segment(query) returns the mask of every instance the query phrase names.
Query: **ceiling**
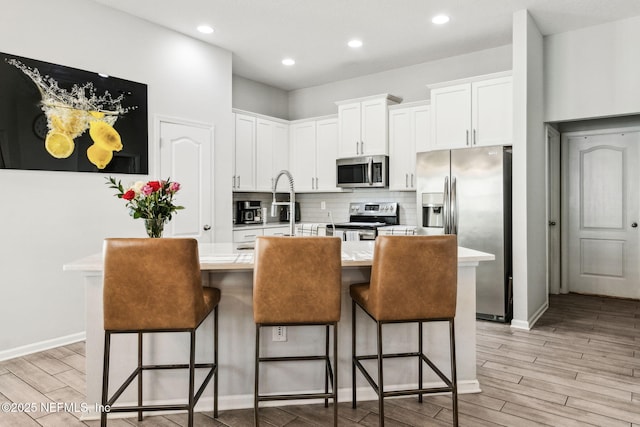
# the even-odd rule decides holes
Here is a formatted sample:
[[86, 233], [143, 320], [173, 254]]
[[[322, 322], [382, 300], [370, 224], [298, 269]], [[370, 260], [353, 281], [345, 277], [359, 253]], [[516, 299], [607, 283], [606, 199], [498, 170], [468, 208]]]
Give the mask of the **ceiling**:
[[[511, 44], [512, 18], [514, 11], [528, 9], [543, 34], [548, 35], [640, 15], [640, 1], [636, 0], [134, 0], [93, 0], [103, 4], [233, 52], [233, 72], [237, 75], [289, 91], [503, 45]], [[443, 12], [452, 18], [448, 24], [437, 26], [431, 23], [432, 16]], [[195, 28], [205, 23], [216, 29], [212, 35], [201, 34]], [[346, 43], [353, 38], [361, 39], [365, 45], [357, 49], [349, 48]], [[284, 57], [295, 58], [296, 65], [288, 67], [280, 64]]]

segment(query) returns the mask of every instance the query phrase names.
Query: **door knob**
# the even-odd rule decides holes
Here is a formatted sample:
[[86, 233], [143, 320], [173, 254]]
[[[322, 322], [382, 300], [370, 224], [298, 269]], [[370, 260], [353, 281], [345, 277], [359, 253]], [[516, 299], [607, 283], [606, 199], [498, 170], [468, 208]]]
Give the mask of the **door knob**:
[[203, 230], [206, 231], [210, 230], [211, 228], [211, 226], [207, 224], [206, 223], [203, 227]]
[[555, 226], [556, 224], [556, 222], [554, 221], [549, 221], [548, 225], [551, 226]]
[[633, 228], [637, 228], [638, 227], [638, 223], [634, 222], [631, 224], [632, 229]]

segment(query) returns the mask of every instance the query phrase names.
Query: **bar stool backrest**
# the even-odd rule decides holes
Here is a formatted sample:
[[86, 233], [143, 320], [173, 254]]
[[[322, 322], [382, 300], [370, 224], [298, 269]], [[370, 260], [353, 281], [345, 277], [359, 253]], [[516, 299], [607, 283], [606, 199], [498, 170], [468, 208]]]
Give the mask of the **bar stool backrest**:
[[341, 291], [341, 240], [337, 237], [264, 237], [257, 237], [255, 245], [253, 294], [254, 323], [266, 324], [325, 323], [337, 322], [340, 317]]
[[197, 243], [196, 239], [152, 238], [111, 238], [104, 241], [104, 288], [103, 301], [105, 330], [170, 330], [195, 328], [203, 317], [205, 310]]
[[404, 320], [444, 318], [451, 318], [455, 316], [457, 283], [457, 244], [455, 235], [443, 235], [439, 236], [378, 236], [375, 243], [374, 255], [368, 300], [372, 315], [378, 320]]

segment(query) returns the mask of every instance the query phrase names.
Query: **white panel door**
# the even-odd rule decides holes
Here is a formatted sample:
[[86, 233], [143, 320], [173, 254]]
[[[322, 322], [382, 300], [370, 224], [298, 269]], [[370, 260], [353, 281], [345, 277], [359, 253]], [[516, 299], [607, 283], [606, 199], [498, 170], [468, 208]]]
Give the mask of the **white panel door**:
[[639, 159], [640, 131], [620, 133], [582, 133], [565, 135], [564, 151], [568, 151], [567, 186], [567, 195], [565, 199], [568, 215], [567, 249], [563, 253], [568, 271], [568, 290], [574, 292], [632, 298], [640, 298], [638, 237], [639, 207]]
[[160, 120], [160, 176], [163, 180], [168, 178], [181, 184], [181, 188], [174, 199], [176, 203], [186, 208], [177, 212], [165, 228], [165, 237], [190, 237], [195, 238], [202, 243], [211, 243], [213, 239], [213, 215], [212, 211], [213, 189], [212, 175], [213, 157], [213, 127], [171, 122]]

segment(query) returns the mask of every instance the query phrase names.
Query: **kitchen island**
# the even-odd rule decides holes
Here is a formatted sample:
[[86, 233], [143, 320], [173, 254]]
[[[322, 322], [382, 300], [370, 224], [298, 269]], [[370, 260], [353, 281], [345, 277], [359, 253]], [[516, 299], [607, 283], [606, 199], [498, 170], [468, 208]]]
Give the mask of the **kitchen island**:
[[[223, 244], [200, 244], [199, 249], [203, 286], [215, 286], [223, 292], [219, 308], [219, 400], [220, 410], [253, 407], [253, 388], [255, 328], [252, 307], [253, 251], [233, 250], [233, 243]], [[472, 393], [481, 391], [476, 376], [475, 271], [479, 262], [494, 260], [493, 255], [465, 248], [458, 247], [458, 282], [456, 324], [456, 343], [459, 393]], [[63, 265], [64, 270], [81, 272], [85, 278], [86, 342], [86, 402], [90, 408], [100, 402], [103, 344], [102, 275], [102, 254], [98, 253]], [[348, 401], [351, 397], [351, 308], [349, 285], [368, 281], [373, 257], [373, 242], [355, 241], [342, 244], [342, 313], [338, 328], [339, 350], [338, 373], [339, 401]], [[261, 370], [261, 391], [275, 393], [309, 391], [323, 384], [323, 364], [299, 361], [300, 367], [293, 364], [273, 365]], [[287, 327], [286, 342], [274, 342], [270, 333], [262, 333], [264, 353], [269, 355], [322, 353], [324, 344], [321, 326], [312, 334], [308, 328]], [[183, 363], [188, 360], [188, 334], [148, 334], [145, 338], [145, 363]], [[145, 400], [160, 403], [177, 402], [186, 398], [187, 372], [165, 371], [147, 374], [145, 378]], [[134, 369], [137, 354], [135, 334], [115, 336], [112, 340], [111, 384], [120, 383]], [[424, 325], [425, 353], [448, 375], [448, 328], [446, 323]], [[384, 325], [383, 336], [385, 351], [415, 351], [417, 340], [417, 325]], [[391, 389], [414, 383], [417, 376], [417, 363], [392, 359], [385, 362], [385, 389]], [[197, 330], [196, 362], [212, 360], [213, 346], [213, 323], [211, 315]], [[359, 310], [358, 327], [362, 331], [358, 335], [358, 353], [375, 353], [375, 323]], [[358, 400], [376, 399], [375, 393], [362, 377], [358, 376]], [[199, 400], [198, 410], [212, 410], [212, 385]], [[120, 398], [119, 403], [135, 402], [137, 389], [133, 386]], [[425, 384], [438, 381], [436, 375], [425, 375]], [[97, 412], [87, 412], [85, 419], [98, 418]], [[203, 378], [196, 372], [196, 383]]]

